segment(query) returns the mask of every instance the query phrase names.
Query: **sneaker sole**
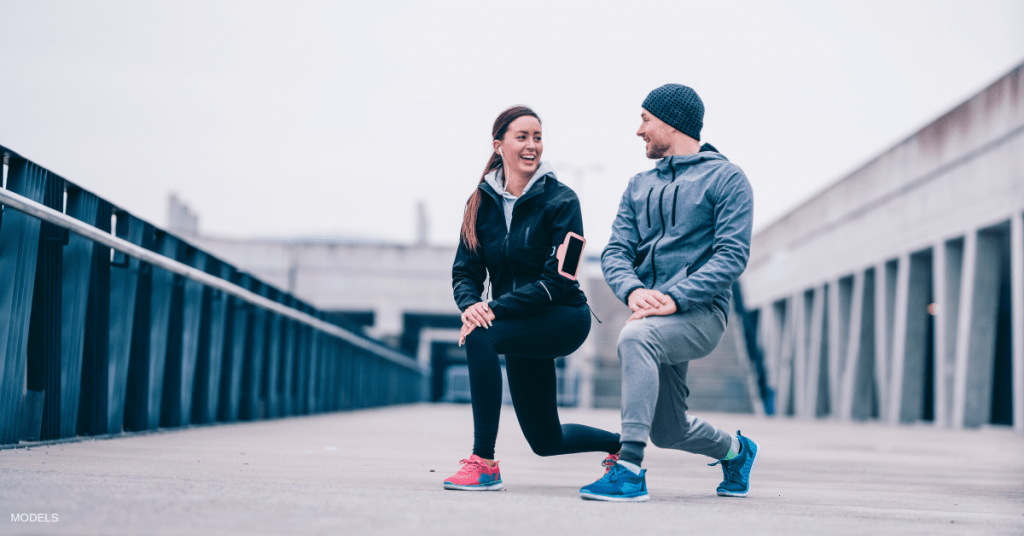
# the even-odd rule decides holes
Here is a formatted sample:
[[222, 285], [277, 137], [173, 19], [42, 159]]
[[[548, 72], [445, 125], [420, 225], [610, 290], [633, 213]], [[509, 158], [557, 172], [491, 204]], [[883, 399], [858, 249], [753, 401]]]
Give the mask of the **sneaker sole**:
[[503, 487], [503, 482], [498, 482], [486, 485], [458, 485], [445, 482], [444, 485], [444, 489], [450, 490], [469, 491], [500, 491]]
[[649, 495], [645, 494], [631, 497], [622, 497], [601, 495], [581, 492], [580, 495], [583, 500], [589, 500], [615, 502], [645, 502], [649, 500]]
[[[750, 490], [750, 484], [748, 480], [747, 490], [743, 492], [734, 492], [724, 491], [720, 489], [717, 492], [718, 496], [725, 497], [743, 497], [747, 496]], [[752, 474], [762, 450], [760, 444], [754, 443], [757, 447], [754, 457], [751, 463], [751, 467], [750, 471]]]

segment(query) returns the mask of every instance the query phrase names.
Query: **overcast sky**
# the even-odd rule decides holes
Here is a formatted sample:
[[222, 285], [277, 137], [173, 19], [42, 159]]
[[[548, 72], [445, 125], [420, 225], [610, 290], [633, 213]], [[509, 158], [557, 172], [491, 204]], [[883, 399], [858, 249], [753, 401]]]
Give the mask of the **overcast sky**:
[[528, 104], [540, 114], [545, 128], [544, 158], [583, 199], [585, 229], [592, 247], [606, 244], [618, 201], [630, 176], [653, 165], [636, 135], [641, 103], [649, 90], [668, 82], [690, 85], [702, 96], [707, 110], [702, 136], [745, 170], [755, 191], [755, 229], [760, 228], [941, 115], [1024, 61], [1024, 1], [682, 2], [496, 2], [186, 1], [148, 2], [0, 0], [0, 143], [154, 223], [166, 225], [166, 196], [174, 190], [198, 213], [204, 234], [257, 237], [340, 236], [413, 241], [417, 201], [427, 204], [431, 242], [455, 244], [466, 198], [473, 191], [490, 151], [490, 129], [496, 115], [511, 104]]

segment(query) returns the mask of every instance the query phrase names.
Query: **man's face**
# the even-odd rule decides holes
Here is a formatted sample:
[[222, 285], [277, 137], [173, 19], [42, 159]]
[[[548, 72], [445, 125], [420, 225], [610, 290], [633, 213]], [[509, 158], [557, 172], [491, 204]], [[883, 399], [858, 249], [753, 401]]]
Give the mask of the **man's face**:
[[671, 148], [670, 135], [675, 129], [659, 119], [645, 109], [642, 109], [641, 117], [642, 121], [639, 129], [636, 134], [646, 142], [646, 153], [648, 158], [653, 159], [659, 159], [664, 157]]

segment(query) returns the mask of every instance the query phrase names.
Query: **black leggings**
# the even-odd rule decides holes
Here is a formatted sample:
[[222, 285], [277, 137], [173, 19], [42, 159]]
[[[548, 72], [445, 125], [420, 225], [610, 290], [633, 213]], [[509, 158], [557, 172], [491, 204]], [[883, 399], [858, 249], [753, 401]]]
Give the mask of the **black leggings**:
[[590, 331], [590, 312], [587, 305], [579, 307], [551, 306], [532, 317], [495, 320], [489, 329], [476, 328], [466, 339], [475, 433], [474, 454], [486, 459], [493, 459], [502, 400], [502, 379], [498, 354], [504, 354], [511, 397], [523, 433], [536, 455], [545, 456], [594, 451], [614, 453], [620, 449], [619, 435], [591, 427], [574, 424], [561, 425], [558, 416], [554, 358], [571, 354], [582, 345]]

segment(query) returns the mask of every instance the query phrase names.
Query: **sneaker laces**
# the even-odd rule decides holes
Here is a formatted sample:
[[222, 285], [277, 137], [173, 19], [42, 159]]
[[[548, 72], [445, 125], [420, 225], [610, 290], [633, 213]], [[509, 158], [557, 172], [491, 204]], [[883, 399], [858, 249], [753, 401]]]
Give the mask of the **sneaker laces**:
[[456, 475], [471, 475], [475, 473], [484, 473], [488, 467], [485, 463], [476, 460], [464, 459], [459, 461], [462, 466]]
[[607, 467], [605, 474], [599, 480], [599, 482], [617, 482], [623, 473], [624, 472], [631, 472], [630, 470], [616, 463], [612, 463], [610, 467]]
[[609, 454], [602, 462], [601, 466], [605, 467], [605, 474], [607, 474], [611, 469], [613, 467], [618, 463], [619, 457], [617, 454]]

